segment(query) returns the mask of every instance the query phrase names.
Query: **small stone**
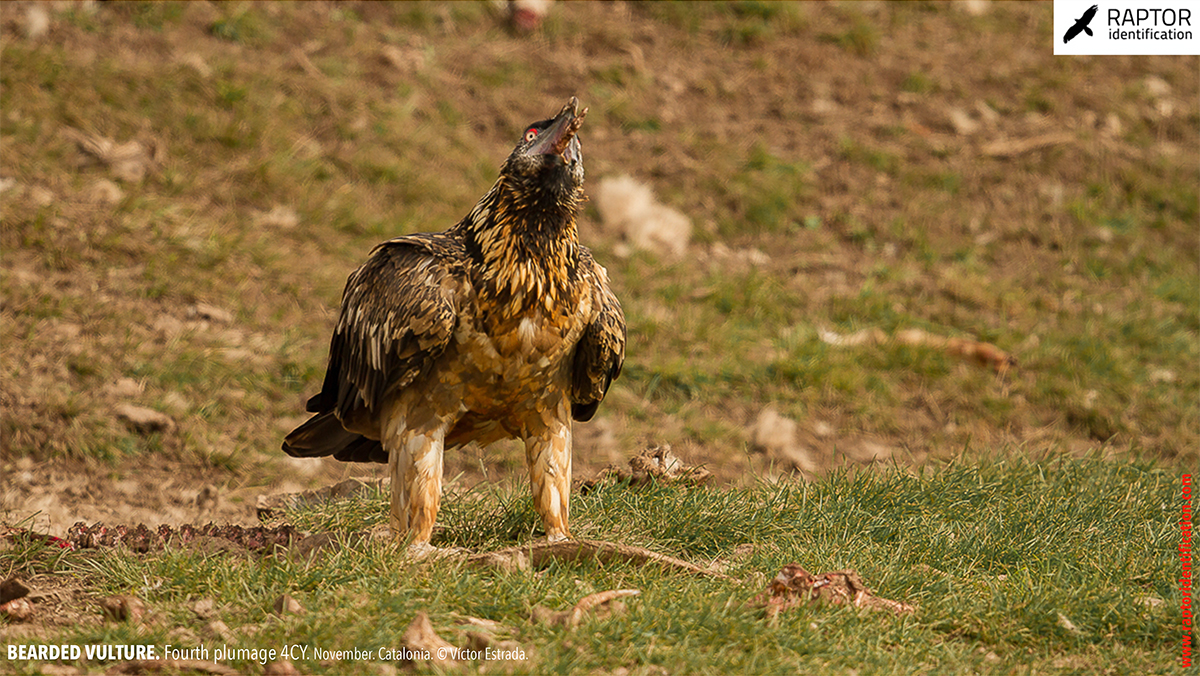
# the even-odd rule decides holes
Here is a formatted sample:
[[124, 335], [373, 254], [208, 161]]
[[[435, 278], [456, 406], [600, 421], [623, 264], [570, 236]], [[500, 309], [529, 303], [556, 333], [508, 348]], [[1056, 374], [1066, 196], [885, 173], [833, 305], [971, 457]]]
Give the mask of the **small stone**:
[[815, 435], [822, 438], [827, 438], [832, 436], [835, 431], [832, 425], [827, 422], [820, 420], [815, 420], [812, 425], [812, 430]]
[[298, 615], [306, 612], [305, 608], [295, 599], [287, 594], [285, 594], [276, 599], [273, 605], [273, 610], [275, 614], [280, 616], [291, 615]]
[[127, 424], [130, 428], [139, 433], [144, 434], [169, 431], [175, 427], [174, 420], [169, 416], [153, 409], [127, 404], [119, 404], [114, 411], [116, 416]]
[[193, 69], [198, 74], [203, 78], [208, 78], [212, 76], [212, 69], [199, 54], [193, 53], [187, 53], [178, 58], [178, 62]]
[[960, 108], [956, 107], [951, 107], [948, 111], [948, 115], [951, 124], [955, 131], [960, 135], [970, 135], [977, 131], [979, 127], [979, 123], [972, 119], [968, 113]]
[[761, 411], [754, 425], [752, 432], [753, 445], [765, 450], [776, 449], [792, 445], [796, 435], [796, 423], [792, 420], [783, 416], [772, 406], [768, 406]]
[[790, 465], [793, 469], [808, 473], [815, 473], [818, 467], [812, 458], [809, 450], [797, 441], [797, 431], [798, 427], [796, 422], [779, 414], [773, 406], [767, 406], [760, 413], [751, 430], [751, 438], [753, 446], [774, 458]]
[[1150, 382], [1159, 383], [1174, 383], [1177, 377], [1175, 371], [1168, 369], [1154, 369], [1149, 375]]
[[204, 303], [198, 303], [189, 307], [187, 311], [187, 317], [194, 319], [201, 319], [223, 324], [229, 324], [233, 322], [234, 318], [233, 314], [228, 311], [218, 307]]
[[212, 620], [205, 625], [205, 631], [209, 634], [223, 640], [229, 640], [232, 635], [231, 631], [227, 624], [220, 620]]
[[394, 45], [385, 45], [381, 50], [381, 56], [384, 62], [402, 72], [411, 72], [423, 69], [426, 64], [425, 51], [418, 45], [402, 49]]
[[1148, 93], [1153, 97], [1158, 98], [1169, 96], [1171, 94], [1172, 88], [1165, 80], [1158, 76], [1150, 75], [1143, 79], [1143, 85]]
[[198, 619], [207, 619], [213, 616], [215, 608], [215, 602], [210, 598], [203, 598], [195, 602], [191, 607], [192, 612], [196, 615]]
[[189, 628], [180, 626], [173, 628], [167, 632], [167, 637], [172, 639], [171, 643], [180, 644], [198, 644], [200, 640], [199, 636]]
[[258, 225], [266, 227], [273, 227], [281, 229], [294, 229], [299, 222], [299, 217], [292, 208], [280, 205], [276, 205], [271, 211], [261, 215], [258, 219]]
[[90, 186], [87, 195], [93, 201], [111, 205], [119, 203], [125, 195], [122, 189], [113, 181], [106, 179], [99, 179]]
[[49, 206], [54, 203], [55, 199], [54, 193], [48, 189], [40, 186], [35, 186], [29, 190], [29, 196], [33, 203], [40, 207], [44, 207]]
[[263, 676], [299, 676], [300, 672], [290, 660], [283, 659], [269, 662], [264, 667]]
[[1082, 635], [1083, 633], [1067, 616], [1060, 611], [1057, 614], [1058, 625], [1070, 633], [1076, 635]]
[[151, 325], [153, 329], [162, 335], [167, 338], [174, 338], [180, 335], [184, 329], [184, 324], [178, 319], [173, 316], [164, 313], [155, 318]]
[[160, 402], [162, 406], [172, 413], [178, 415], [182, 415], [187, 413], [191, 406], [190, 402], [185, 396], [175, 391], [171, 391], [164, 394]]
[[1000, 121], [1001, 117], [999, 113], [984, 101], [978, 101], [975, 106], [975, 109], [984, 123], [990, 126], [994, 126]]
[[410, 624], [401, 639], [402, 644], [414, 652], [428, 654], [432, 663], [444, 666], [453, 666], [457, 664], [453, 656], [458, 652], [455, 647], [436, 634], [429, 618], [425, 612], [419, 612]]
[[35, 40], [43, 36], [48, 32], [50, 25], [50, 18], [45, 6], [41, 3], [31, 3], [26, 10], [26, 14], [25, 33], [28, 38]]
[[105, 389], [109, 395], [118, 398], [131, 398], [140, 395], [144, 392], [144, 384], [132, 378], [125, 377], [119, 379], [108, 385]]
[[838, 105], [828, 98], [822, 97], [811, 100], [810, 109], [814, 115], [821, 116], [825, 116], [837, 113]]
[[116, 595], [101, 599], [100, 606], [106, 618], [112, 621], [138, 623], [144, 615], [146, 610], [144, 602], [137, 598], [129, 595]]
[[852, 442], [843, 446], [846, 456], [859, 463], [868, 464], [879, 462], [887, 462], [895, 455], [896, 449], [867, 439], [861, 439], [856, 442]]
[[981, 16], [987, 13], [990, 9], [990, 0], [964, 0], [952, 5], [971, 16]]
[[1104, 135], [1115, 138], [1120, 136], [1123, 131], [1123, 126], [1119, 115], [1110, 112], [1105, 118], [1104, 126], [1102, 131]]

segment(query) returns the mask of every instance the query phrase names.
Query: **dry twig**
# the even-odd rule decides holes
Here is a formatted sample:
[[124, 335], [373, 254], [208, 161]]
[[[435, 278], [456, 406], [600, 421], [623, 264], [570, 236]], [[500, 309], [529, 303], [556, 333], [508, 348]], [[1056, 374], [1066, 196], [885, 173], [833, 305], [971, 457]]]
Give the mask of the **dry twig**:
[[467, 558], [467, 564], [496, 567], [512, 570], [525, 570], [531, 567], [542, 567], [552, 561], [577, 562], [594, 560], [604, 563], [616, 561], [637, 565], [656, 564], [700, 576], [731, 580], [729, 576], [709, 570], [683, 560], [639, 547], [603, 541], [587, 540], [568, 540], [559, 542], [541, 542], [511, 547], [491, 552], [480, 553]]

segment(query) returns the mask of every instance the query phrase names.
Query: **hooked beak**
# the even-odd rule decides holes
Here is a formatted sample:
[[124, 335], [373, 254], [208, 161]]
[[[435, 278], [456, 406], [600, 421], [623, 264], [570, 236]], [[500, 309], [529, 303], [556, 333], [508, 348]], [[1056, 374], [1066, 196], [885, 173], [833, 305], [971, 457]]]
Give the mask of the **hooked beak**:
[[560, 156], [567, 162], [577, 161], [581, 154], [577, 133], [589, 109], [579, 110], [579, 101], [573, 95], [548, 128], [540, 134], [535, 142], [526, 152], [531, 155], [542, 154], [555, 154]]

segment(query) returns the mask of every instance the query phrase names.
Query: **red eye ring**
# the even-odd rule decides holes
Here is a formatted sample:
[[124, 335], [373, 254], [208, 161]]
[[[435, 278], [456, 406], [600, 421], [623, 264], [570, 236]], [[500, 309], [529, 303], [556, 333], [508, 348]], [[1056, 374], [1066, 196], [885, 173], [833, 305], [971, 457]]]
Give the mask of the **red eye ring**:
[[538, 134], [538, 130], [534, 128], [531, 128], [526, 131], [525, 136], [525, 142], [531, 142], [536, 138]]

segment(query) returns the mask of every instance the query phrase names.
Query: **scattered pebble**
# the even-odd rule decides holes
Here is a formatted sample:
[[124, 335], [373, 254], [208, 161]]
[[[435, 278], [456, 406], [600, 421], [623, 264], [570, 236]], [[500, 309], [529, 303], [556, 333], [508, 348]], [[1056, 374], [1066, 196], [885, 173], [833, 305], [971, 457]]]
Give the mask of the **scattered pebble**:
[[151, 325], [152, 328], [166, 338], [174, 338], [180, 335], [185, 328], [183, 322], [173, 316], [164, 313], [155, 318]]
[[111, 396], [118, 398], [131, 398], [141, 395], [144, 391], [144, 384], [141, 382], [132, 378], [125, 377], [117, 380], [105, 387], [106, 392]]
[[234, 317], [232, 313], [221, 308], [205, 303], [198, 303], [189, 307], [186, 312], [188, 317], [192, 319], [200, 319], [222, 324], [230, 324], [234, 321]]
[[982, 16], [990, 11], [990, 0], [965, 0], [951, 4], [971, 16]]
[[1082, 635], [1083, 633], [1067, 616], [1060, 611], [1057, 613], [1058, 625], [1072, 634], [1077, 635]]
[[52, 205], [55, 201], [55, 196], [53, 192], [46, 188], [41, 186], [35, 186], [29, 189], [29, 196], [31, 200], [36, 206], [43, 207]]
[[979, 123], [973, 119], [967, 112], [960, 108], [956, 107], [951, 107], [947, 112], [951, 124], [957, 134], [962, 135], [970, 135], [976, 132], [979, 127]]
[[193, 53], [185, 53], [177, 59], [179, 63], [191, 68], [204, 79], [212, 77], [212, 69], [199, 54]]
[[288, 594], [285, 594], [276, 599], [273, 605], [273, 610], [276, 615], [282, 616], [303, 614], [307, 611], [299, 602]]
[[124, 198], [125, 194], [119, 186], [113, 181], [106, 179], [99, 179], [92, 184], [87, 193], [88, 198], [93, 201], [99, 203], [113, 205], [118, 203]]
[[260, 215], [257, 220], [259, 225], [263, 227], [272, 227], [282, 229], [291, 229], [296, 227], [299, 222], [299, 216], [292, 208], [280, 205], [276, 205], [272, 210]]
[[815, 473], [818, 467], [807, 448], [800, 444], [797, 438], [798, 425], [795, 421], [783, 416], [772, 406], [767, 406], [760, 413], [751, 430], [752, 445], [776, 459], [788, 463], [794, 469], [809, 473]]
[[980, 100], [975, 104], [975, 109], [984, 123], [989, 126], [994, 126], [999, 123], [1001, 118], [1000, 114], [984, 101]]
[[708, 254], [711, 259], [717, 261], [730, 262], [740, 265], [751, 267], [762, 267], [768, 265], [771, 261], [771, 256], [756, 248], [732, 249], [720, 242], [715, 242], [710, 246]]
[[403, 48], [393, 45], [386, 45], [380, 49], [382, 60], [400, 72], [409, 73], [423, 70], [426, 64], [425, 50], [418, 45]]
[[1158, 98], [1169, 96], [1172, 90], [1171, 86], [1161, 77], [1154, 75], [1150, 75], [1143, 79], [1143, 85], [1148, 93], [1153, 97]]
[[175, 422], [170, 416], [155, 410], [130, 404], [119, 404], [114, 411], [116, 416], [123, 421], [136, 432], [143, 434], [168, 431], [174, 428]]
[[443, 639], [434, 630], [428, 615], [424, 612], [419, 612], [406, 630], [401, 639], [402, 644], [406, 646], [415, 653], [424, 653], [430, 655], [432, 663], [440, 665], [444, 667], [456, 665], [456, 660], [452, 657], [457, 651], [456, 647]]
[[826, 438], [831, 437], [834, 433], [834, 427], [825, 421], [818, 420], [813, 422], [812, 426], [812, 430], [815, 435], [822, 438]]
[[209, 598], [204, 598], [198, 600], [191, 605], [191, 609], [198, 619], [206, 619], [211, 618], [215, 610], [215, 603], [213, 599]]
[[845, 444], [839, 448], [844, 451], [846, 456], [855, 461], [864, 464], [869, 464], [877, 462], [885, 462], [891, 459], [897, 449], [868, 439], [860, 439], [855, 442]]
[[212, 620], [205, 625], [205, 631], [210, 635], [223, 640], [227, 641], [231, 639], [233, 635], [227, 624], [220, 620]]
[[181, 415], [186, 414], [191, 407], [191, 403], [185, 396], [178, 392], [174, 391], [169, 391], [162, 396], [161, 405], [169, 411], [177, 415]]
[[265, 664], [263, 672], [264, 676], [299, 676], [300, 672], [290, 660], [283, 659], [272, 661]]
[[48, 32], [50, 25], [50, 18], [45, 6], [41, 3], [31, 3], [26, 10], [26, 14], [25, 33], [28, 38], [35, 40], [40, 38]]
[[1168, 369], [1154, 369], [1149, 375], [1150, 381], [1156, 383], [1174, 383], [1177, 377], [1175, 371]]
[[837, 104], [827, 97], [819, 97], [812, 100], [810, 105], [810, 109], [813, 114], [824, 117], [837, 112], [838, 108]]
[[137, 598], [129, 595], [115, 595], [101, 599], [99, 605], [106, 618], [112, 621], [138, 623], [145, 614], [146, 608], [144, 602]]

